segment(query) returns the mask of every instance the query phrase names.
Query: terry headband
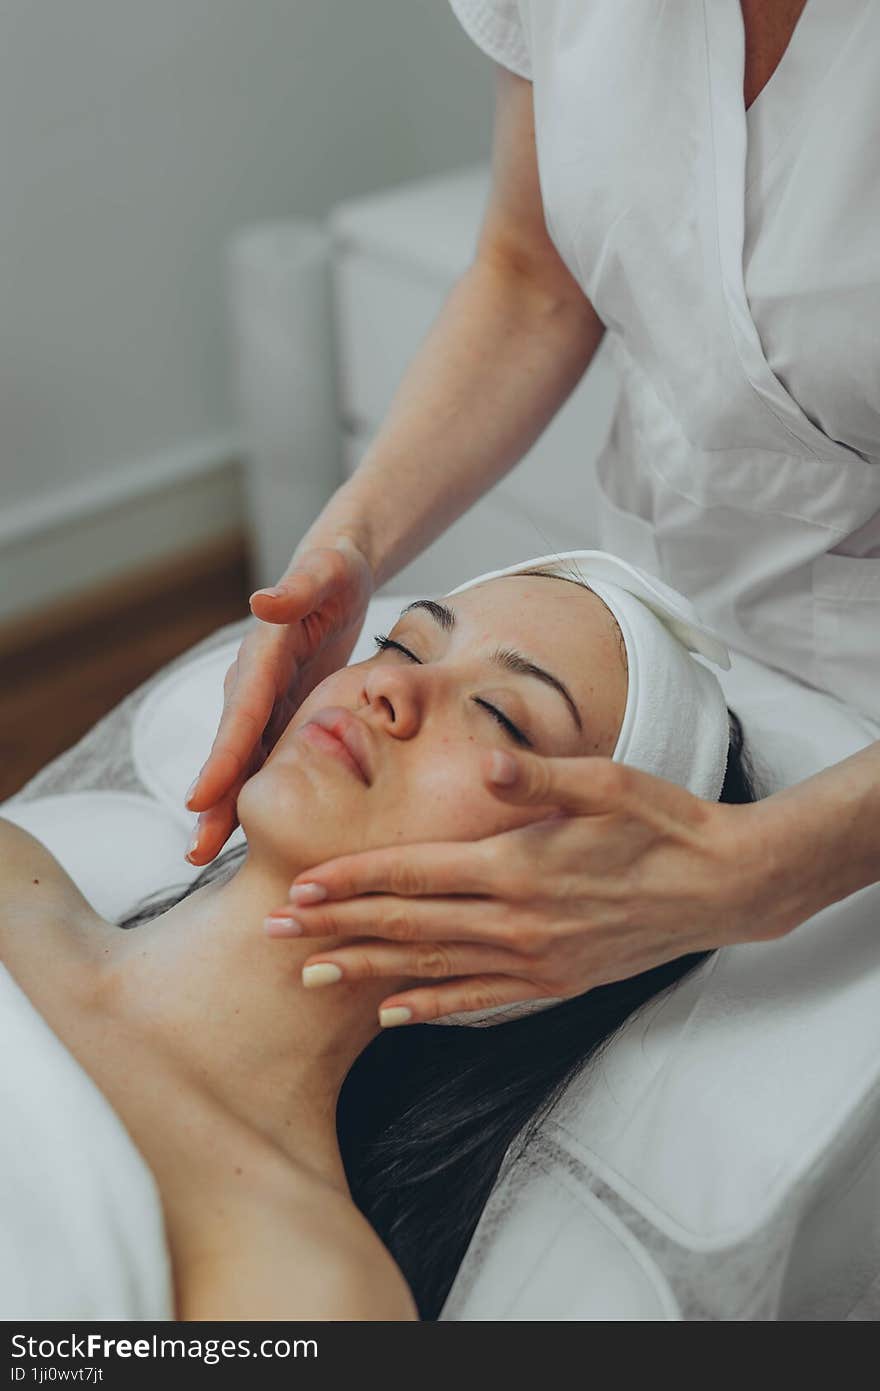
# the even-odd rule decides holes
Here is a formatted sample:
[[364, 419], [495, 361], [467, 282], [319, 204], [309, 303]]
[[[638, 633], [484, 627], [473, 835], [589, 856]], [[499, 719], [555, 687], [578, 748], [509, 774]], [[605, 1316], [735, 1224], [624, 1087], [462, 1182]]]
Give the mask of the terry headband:
[[[642, 569], [610, 553], [594, 550], [577, 550], [544, 556], [481, 575], [449, 591], [447, 598], [494, 579], [538, 569], [581, 582], [604, 602], [617, 622], [624, 640], [628, 666], [628, 698], [612, 758], [677, 784], [706, 800], [717, 801], [723, 786], [729, 746], [729, 718], [721, 685], [700, 657], [728, 671], [731, 665], [728, 649], [718, 635], [701, 622], [692, 604], [682, 594]], [[562, 1002], [557, 999], [539, 999], [485, 1010], [445, 1016], [434, 1023], [443, 1024], [503, 1022]]]

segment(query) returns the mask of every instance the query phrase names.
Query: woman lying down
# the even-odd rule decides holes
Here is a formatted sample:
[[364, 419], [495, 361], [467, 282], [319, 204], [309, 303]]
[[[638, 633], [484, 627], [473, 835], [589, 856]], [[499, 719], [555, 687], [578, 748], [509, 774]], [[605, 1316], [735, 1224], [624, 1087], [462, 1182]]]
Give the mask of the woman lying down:
[[[272, 939], [262, 925], [299, 872], [333, 856], [402, 842], [481, 839], [558, 813], [555, 808], [510, 806], [492, 797], [479, 774], [477, 751], [523, 742], [550, 756], [612, 756], [672, 779], [709, 800], [754, 800], [740, 729], [713, 674], [687, 647], [724, 662], [726, 654], [675, 592], [612, 556], [578, 551], [593, 562], [518, 567], [408, 607], [370, 659], [335, 671], [309, 694], [266, 761], [241, 791], [237, 808], [248, 846], [224, 853], [189, 886], [115, 924], [100, 917], [37, 839], [0, 820], [0, 958], [31, 1001], [114, 1107], [157, 1181], [173, 1273], [175, 1312], [179, 1319], [428, 1319], [438, 1316], [509, 1146], [523, 1139], [570, 1079], [638, 1008], [690, 972], [710, 953], [698, 952], [581, 995], [466, 1016], [495, 1027], [379, 1027], [378, 1003], [417, 978], [342, 981], [330, 990], [304, 989], [299, 969], [316, 942]], [[544, 674], [492, 658], [500, 649], [516, 649]], [[484, 947], [488, 972], [504, 972], [504, 950]]]

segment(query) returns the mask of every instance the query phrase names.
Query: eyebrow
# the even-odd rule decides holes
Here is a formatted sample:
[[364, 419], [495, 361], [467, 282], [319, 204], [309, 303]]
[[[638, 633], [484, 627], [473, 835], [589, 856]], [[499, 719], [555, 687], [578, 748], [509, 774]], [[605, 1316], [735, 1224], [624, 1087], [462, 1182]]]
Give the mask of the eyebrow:
[[[582, 720], [577, 706], [568, 689], [562, 681], [515, 650], [500, 648], [489, 654], [489, 661], [494, 665], [514, 674], [534, 677], [558, 692], [564, 699], [579, 731], [583, 732]], [[419, 599], [402, 609], [399, 618], [413, 610], [425, 610], [444, 631], [451, 632], [456, 624], [455, 614], [448, 606], [431, 599]]]

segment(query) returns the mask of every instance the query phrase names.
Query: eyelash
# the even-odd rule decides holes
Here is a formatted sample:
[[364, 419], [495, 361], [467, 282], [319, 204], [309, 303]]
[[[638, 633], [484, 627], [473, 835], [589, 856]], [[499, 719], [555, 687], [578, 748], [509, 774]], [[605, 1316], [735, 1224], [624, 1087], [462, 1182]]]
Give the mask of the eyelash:
[[[530, 742], [524, 734], [510, 720], [491, 704], [479, 698], [474, 697], [475, 702], [490, 713], [493, 718], [518, 744], [526, 747], [530, 747]], [[376, 634], [373, 639], [379, 650], [395, 649], [401, 652], [415, 662], [420, 663], [419, 659], [406, 647], [382, 634]]]

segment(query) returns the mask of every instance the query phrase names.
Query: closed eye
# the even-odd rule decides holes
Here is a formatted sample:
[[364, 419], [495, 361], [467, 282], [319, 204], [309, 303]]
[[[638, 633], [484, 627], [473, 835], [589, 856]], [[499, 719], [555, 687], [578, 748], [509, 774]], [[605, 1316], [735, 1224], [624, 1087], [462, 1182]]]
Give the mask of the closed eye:
[[[485, 709], [491, 716], [517, 744], [526, 747], [531, 747], [531, 742], [515, 724], [499, 710], [488, 702], [478, 697], [473, 697], [475, 703]], [[408, 648], [396, 641], [389, 638], [385, 635], [377, 634], [373, 639], [380, 651], [391, 649], [399, 651], [416, 663], [422, 664], [420, 659]]]

